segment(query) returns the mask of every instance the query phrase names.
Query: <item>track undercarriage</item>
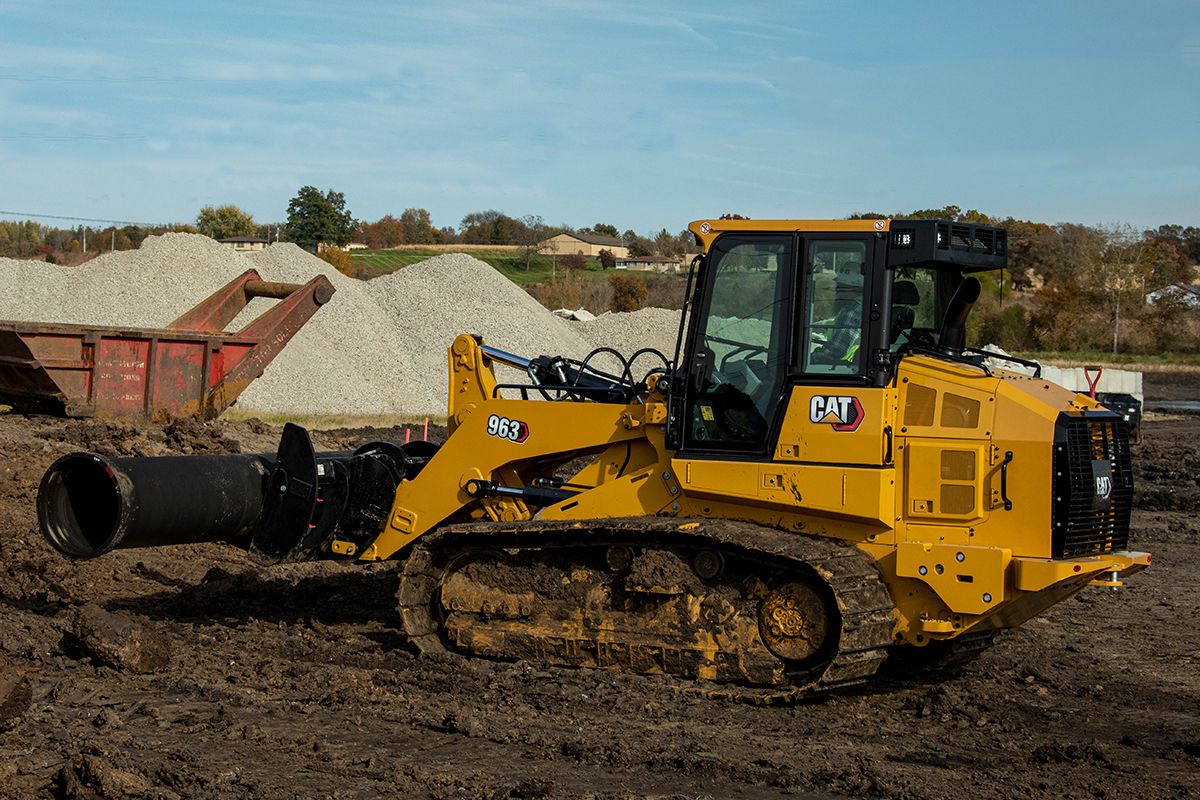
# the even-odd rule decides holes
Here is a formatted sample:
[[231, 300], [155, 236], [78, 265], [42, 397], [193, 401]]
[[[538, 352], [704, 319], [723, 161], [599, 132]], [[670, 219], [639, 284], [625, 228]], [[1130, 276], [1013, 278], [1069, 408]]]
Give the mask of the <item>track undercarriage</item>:
[[407, 557], [400, 581], [399, 607], [406, 630], [422, 652], [450, 651], [502, 660], [524, 659], [564, 666], [610, 668], [748, 686], [761, 699], [783, 699], [857, 683], [876, 673], [893, 641], [893, 603], [872, 560], [856, 548], [732, 520], [622, 519], [454, 525], [422, 538]]

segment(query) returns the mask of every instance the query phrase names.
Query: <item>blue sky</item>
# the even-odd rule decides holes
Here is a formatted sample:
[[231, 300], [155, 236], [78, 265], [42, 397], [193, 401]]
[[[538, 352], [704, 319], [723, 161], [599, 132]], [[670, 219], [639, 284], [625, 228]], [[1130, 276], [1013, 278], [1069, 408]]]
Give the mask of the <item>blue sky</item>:
[[581, 226], [604, 222], [641, 231], [681, 230], [689, 220], [735, 211], [757, 218], [834, 218], [865, 209], [888, 212], [955, 204], [995, 214], [1054, 221], [1200, 224], [1200, 3], [1196, 0], [873, 3], [785, 2], [419, 2], [72, 2], [0, 0], [0, 210], [149, 222], [192, 221], [203, 204], [236, 203], [264, 223], [284, 219], [288, 200], [305, 184], [342, 191], [355, 217], [370, 220], [414, 206], [429, 208], [437, 225], [456, 225], [465, 213], [491, 208]]

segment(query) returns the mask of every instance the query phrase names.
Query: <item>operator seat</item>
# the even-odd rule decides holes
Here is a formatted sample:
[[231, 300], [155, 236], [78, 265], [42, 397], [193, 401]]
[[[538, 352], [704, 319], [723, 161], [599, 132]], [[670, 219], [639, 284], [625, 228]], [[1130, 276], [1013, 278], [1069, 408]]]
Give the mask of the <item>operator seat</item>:
[[891, 324], [889, 331], [889, 345], [894, 345], [906, 331], [911, 331], [915, 323], [915, 308], [920, 302], [920, 294], [914, 282], [906, 280], [894, 282], [892, 296]]

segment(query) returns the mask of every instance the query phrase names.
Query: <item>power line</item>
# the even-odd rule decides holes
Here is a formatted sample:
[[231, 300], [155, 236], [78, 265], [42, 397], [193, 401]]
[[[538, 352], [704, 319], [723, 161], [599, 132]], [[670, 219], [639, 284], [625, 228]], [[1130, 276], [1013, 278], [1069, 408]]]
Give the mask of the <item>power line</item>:
[[85, 222], [104, 223], [118, 225], [125, 225], [150, 228], [161, 227], [169, 227], [179, 223], [154, 223], [136, 222], [124, 220], [117, 220], [41, 214], [0, 210], [0, 216], [7, 216], [44, 219], [50, 219], [77, 222]]

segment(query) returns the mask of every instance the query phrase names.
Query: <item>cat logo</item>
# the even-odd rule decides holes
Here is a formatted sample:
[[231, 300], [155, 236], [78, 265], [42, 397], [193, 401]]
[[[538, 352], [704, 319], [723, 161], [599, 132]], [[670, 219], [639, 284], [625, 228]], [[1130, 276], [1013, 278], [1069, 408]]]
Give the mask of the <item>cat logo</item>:
[[1110, 460], [1095, 460], [1091, 462], [1094, 492], [1092, 502], [1094, 509], [1106, 509], [1110, 507], [1114, 485], [1112, 474], [1112, 465]]
[[858, 429], [864, 417], [864, 412], [861, 404], [857, 397], [851, 396], [827, 396], [817, 395], [812, 397], [810, 404], [810, 421], [819, 424], [829, 424], [833, 430], [841, 432], [852, 432]]

